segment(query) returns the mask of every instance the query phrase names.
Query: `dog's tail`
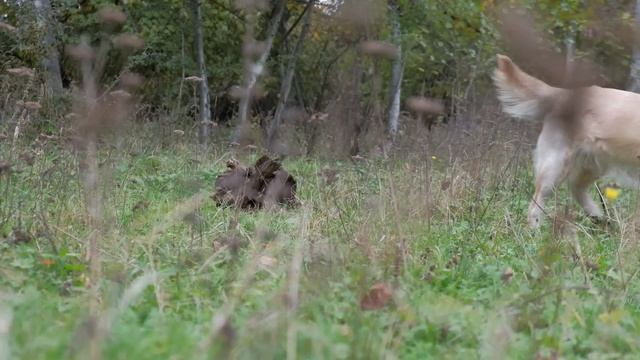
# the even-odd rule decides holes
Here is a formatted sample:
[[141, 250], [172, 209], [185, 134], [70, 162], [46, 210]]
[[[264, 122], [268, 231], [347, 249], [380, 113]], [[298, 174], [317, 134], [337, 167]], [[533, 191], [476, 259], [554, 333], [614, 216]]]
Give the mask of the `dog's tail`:
[[559, 89], [551, 86], [521, 70], [509, 57], [502, 55], [497, 55], [497, 67], [494, 71], [493, 76], [493, 80], [497, 89], [498, 97], [502, 105], [504, 111], [515, 118], [526, 120], [534, 120], [541, 119], [542, 115], [546, 112], [549, 106], [549, 101], [553, 96], [558, 94]]

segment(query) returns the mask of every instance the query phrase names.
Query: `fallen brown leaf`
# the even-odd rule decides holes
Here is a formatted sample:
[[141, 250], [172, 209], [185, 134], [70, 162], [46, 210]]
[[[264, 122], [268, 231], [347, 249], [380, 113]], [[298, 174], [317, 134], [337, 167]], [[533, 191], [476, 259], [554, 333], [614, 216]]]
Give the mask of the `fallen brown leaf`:
[[274, 258], [270, 256], [264, 255], [265, 256], [261, 256], [258, 260], [260, 265], [269, 268], [275, 267], [277, 264], [277, 260]]
[[423, 97], [415, 96], [407, 99], [406, 104], [408, 108], [414, 112], [418, 113], [427, 114], [443, 114], [445, 109], [443, 104], [441, 100]]
[[382, 308], [389, 303], [392, 297], [392, 289], [390, 284], [386, 283], [377, 283], [371, 287], [365, 295], [361, 298], [360, 303], [360, 308], [363, 310], [378, 310]]
[[503, 272], [501, 275], [501, 280], [506, 283], [510, 281], [513, 277], [514, 273], [513, 269], [511, 267], [507, 267]]
[[365, 41], [359, 44], [359, 50], [363, 53], [370, 56], [376, 57], [380, 57], [390, 59], [394, 59], [398, 56], [399, 52], [397, 46], [387, 42], [381, 41], [376, 41], [373, 40], [369, 41]]
[[33, 240], [33, 236], [27, 232], [21, 230], [17, 228], [13, 228], [13, 243], [17, 245], [17, 244], [28, 243], [32, 241]]

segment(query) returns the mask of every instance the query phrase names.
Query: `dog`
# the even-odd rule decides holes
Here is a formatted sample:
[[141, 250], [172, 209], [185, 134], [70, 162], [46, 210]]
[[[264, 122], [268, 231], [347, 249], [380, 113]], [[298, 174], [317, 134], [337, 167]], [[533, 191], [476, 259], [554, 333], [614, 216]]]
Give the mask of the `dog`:
[[640, 95], [632, 92], [596, 86], [583, 87], [572, 89], [554, 87], [524, 72], [508, 56], [498, 55], [496, 68], [493, 74], [493, 80], [503, 111], [514, 118], [542, 122], [542, 129], [537, 141], [534, 158], [535, 192], [528, 211], [528, 223], [531, 228], [539, 228], [544, 212], [545, 201], [562, 182], [567, 182], [572, 195], [589, 217], [603, 221], [603, 211], [588, 193], [589, 187], [602, 177], [614, 178], [620, 184], [626, 186], [638, 186], [640, 178]]

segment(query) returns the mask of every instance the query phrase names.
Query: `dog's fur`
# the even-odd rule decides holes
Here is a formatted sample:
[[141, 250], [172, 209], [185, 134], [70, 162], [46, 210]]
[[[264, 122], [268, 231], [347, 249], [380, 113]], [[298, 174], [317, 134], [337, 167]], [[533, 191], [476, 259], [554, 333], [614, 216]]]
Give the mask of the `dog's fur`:
[[595, 86], [571, 89], [553, 87], [521, 70], [510, 58], [499, 54], [493, 78], [503, 110], [513, 117], [525, 120], [543, 121], [543, 127], [538, 139], [534, 157], [535, 193], [528, 212], [528, 224], [534, 228], [540, 226], [546, 200], [558, 184], [566, 180], [573, 196], [590, 217], [603, 218], [603, 211], [588, 194], [589, 187], [602, 176], [613, 177], [623, 185], [637, 186], [640, 181], [640, 95], [631, 92]]

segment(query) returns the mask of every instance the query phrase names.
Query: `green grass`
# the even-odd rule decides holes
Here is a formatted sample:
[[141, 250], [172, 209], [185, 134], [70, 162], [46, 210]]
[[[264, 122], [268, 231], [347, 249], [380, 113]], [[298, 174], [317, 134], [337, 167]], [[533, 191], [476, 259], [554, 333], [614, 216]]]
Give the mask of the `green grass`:
[[[302, 207], [290, 210], [242, 212], [219, 208], [209, 199], [185, 218], [175, 211], [200, 191], [212, 191], [215, 177], [223, 170], [228, 153], [213, 150], [203, 155], [186, 141], [155, 148], [142, 140], [122, 149], [101, 152], [101, 181], [104, 192], [104, 229], [101, 244], [102, 275], [99, 282], [101, 315], [112, 320], [101, 341], [104, 359], [186, 359], [201, 358], [278, 359], [294, 355], [303, 359], [347, 359], [398, 358], [408, 359], [539, 358], [633, 358], [640, 349], [640, 291], [635, 273], [639, 260], [631, 191], [612, 207], [613, 214], [626, 217], [605, 228], [593, 225], [578, 212], [576, 235], [555, 236], [548, 225], [535, 234], [526, 228], [525, 219], [532, 182], [526, 159], [511, 163], [497, 156], [486, 161], [481, 171], [473, 171], [474, 162], [454, 162], [415, 153], [412, 157], [352, 163], [297, 159], [285, 160], [285, 165], [297, 179]], [[0, 179], [2, 223], [0, 245], [0, 317], [12, 315], [8, 339], [12, 356], [17, 359], [83, 358], [91, 336], [86, 241], [89, 233], [75, 155], [67, 149], [48, 144], [32, 166], [17, 161], [13, 173]], [[379, 310], [361, 311], [359, 301], [369, 288], [382, 281], [393, 287], [393, 300]], [[135, 280], [154, 271], [159, 277], [121, 306], [123, 297]], [[227, 312], [230, 321], [208, 346], [201, 347], [210, 334], [214, 315]], [[35, 235], [29, 243], [13, 244], [13, 227]], [[322, 174], [324, 167], [336, 168], [340, 177], [329, 184]], [[290, 308], [288, 293], [299, 283], [298, 308]], [[300, 280], [296, 282], [292, 265], [298, 252], [301, 256]], [[567, 194], [559, 190], [556, 209], [563, 212]], [[0, 153], [10, 159], [10, 144], [1, 144]], [[503, 278], [508, 267], [514, 274], [507, 282]], [[259, 154], [240, 157], [248, 163]], [[578, 243], [582, 256], [575, 255]], [[239, 242], [237, 252], [229, 249]]]

